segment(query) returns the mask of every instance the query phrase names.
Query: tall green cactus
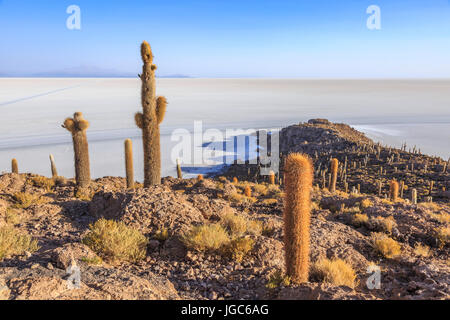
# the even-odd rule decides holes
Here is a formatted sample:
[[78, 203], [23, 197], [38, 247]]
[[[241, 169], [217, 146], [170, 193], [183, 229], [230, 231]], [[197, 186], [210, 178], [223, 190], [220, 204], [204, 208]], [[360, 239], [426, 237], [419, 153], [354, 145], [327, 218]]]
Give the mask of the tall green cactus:
[[72, 134], [74, 151], [75, 168], [76, 182], [79, 187], [86, 187], [90, 184], [91, 180], [90, 173], [90, 164], [89, 157], [88, 142], [86, 132], [89, 126], [89, 122], [84, 118], [82, 112], [76, 112], [73, 118], [68, 118], [64, 121], [63, 128], [67, 129]]
[[159, 124], [163, 121], [166, 109], [167, 102], [165, 97], [156, 97], [156, 92], [155, 71], [157, 67], [153, 63], [153, 56], [150, 45], [145, 40], [141, 46], [141, 54], [143, 62], [143, 70], [140, 78], [142, 82], [141, 99], [143, 113], [136, 113], [135, 118], [136, 125], [142, 130], [143, 134], [144, 164], [144, 188], [149, 186], [161, 183], [161, 164], [160, 141], [160, 133]]

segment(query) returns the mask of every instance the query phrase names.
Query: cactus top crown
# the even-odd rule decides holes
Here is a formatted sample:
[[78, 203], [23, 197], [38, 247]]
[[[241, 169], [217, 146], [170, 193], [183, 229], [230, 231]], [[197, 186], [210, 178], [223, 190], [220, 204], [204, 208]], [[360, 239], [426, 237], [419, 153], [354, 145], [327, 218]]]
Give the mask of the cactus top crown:
[[67, 118], [62, 126], [64, 128], [71, 132], [73, 134], [77, 132], [78, 131], [82, 131], [87, 130], [89, 126], [89, 122], [85, 119], [84, 118], [82, 113], [80, 112], [75, 112], [73, 118]]
[[141, 51], [142, 61], [143, 59], [144, 63], [149, 63], [150, 65], [153, 61], [153, 56], [150, 45], [149, 44], [147, 41], [143, 41], [143, 42], [141, 45]]

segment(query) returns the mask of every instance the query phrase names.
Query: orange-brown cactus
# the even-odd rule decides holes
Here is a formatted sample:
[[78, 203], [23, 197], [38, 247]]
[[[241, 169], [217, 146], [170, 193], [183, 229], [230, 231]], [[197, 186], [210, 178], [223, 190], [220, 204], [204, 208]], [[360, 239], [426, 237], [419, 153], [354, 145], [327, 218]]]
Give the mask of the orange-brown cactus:
[[125, 162], [126, 174], [127, 188], [130, 189], [134, 189], [134, 174], [133, 161], [132, 140], [130, 139], [126, 139], [124, 143], [125, 151]]
[[338, 169], [339, 163], [337, 159], [335, 158], [334, 157], [331, 161], [331, 179], [330, 188], [330, 192], [335, 192], [336, 190], [336, 186]]
[[269, 176], [269, 183], [271, 184], [275, 184], [275, 173], [272, 171], [270, 171]]
[[252, 195], [252, 191], [250, 187], [251, 186], [246, 185], [248, 186], [245, 186], [244, 191], [244, 195], [247, 197], [251, 197]]
[[302, 283], [308, 281], [310, 262], [309, 254], [310, 252], [310, 226], [311, 192], [313, 180], [313, 168], [311, 159], [307, 155], [295, 153], [288, 155], [285, 164], [284, 176], [285, 178], [285, 200], [283, 216], [284, 218], [284, 235], [286, 272], [294, 283]]
[[15, 159], [12, 159], [11, 164], [11, 169], [12, 173], [18, 174], [19, 172], [18, 167], [18, 163], [17, 159], [13, 158]]
[[392, 180], [390, 183], [390, 194], [389, 194], [391, 202], [396, 202], [398, 199], [399, 188], [399, 184], [396, 180]]

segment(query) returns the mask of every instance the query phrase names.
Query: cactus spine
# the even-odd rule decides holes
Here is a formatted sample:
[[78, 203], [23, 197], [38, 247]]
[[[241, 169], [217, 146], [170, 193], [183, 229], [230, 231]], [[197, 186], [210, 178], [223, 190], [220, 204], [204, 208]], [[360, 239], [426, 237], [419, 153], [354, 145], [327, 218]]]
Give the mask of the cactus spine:
[[180, 164], [179, 159], [176, 160], [177, 177], [178, 179], [182, 179], [183, 178], [182, 176], [182, 172]]
[[74, 151], [75, 169], [75, 174], [77, 186], [81, 187], [85, 187], [89, 185], [91, 180], [90, 173], [90, 164], [89, 157], [88, 142], [86, 132], [89, 126], [89, 122], [84, 118], [81, 112], [76, 112], [73, 118], [68, 118], [64, 121], [63, 128], [67, 129], [72, 135]]
[[336, 186], [338, 169], [339, 163], [337, 159], [335, 158], [334, 157], [331, 161], [331, 179], [330, 192], [335, 192], [336, 190]]
[[302, 283], [308, 281], [309, 269], [310, 262], [309, 258], [310, 246], [310, 218], [311, 202], [310, 197], [313, 179], [313, 168], [311, 160], [308, 156], [302, 154], [294, 153], [287, 157], [285, 165], [285, 204], [283, 216], [284, 218], [284, 234], [285, 254], [286, 268], [287, 274], [294, 283]]
[[126, 174], [127, 188], [130, 189], [134, 189], [134, 174], [133, 161], [132, 140], [130, 139], [126, 139], [124, 143], [125, 151], [125, 160]]
[[57, 169], [56, 166], [55, 162], [54, 157], [51, 153], [49, 156], [49, 157], [51, 165], [52, 178], [54, 178], [58, 177]]
[[163, 121], [166, 109], [167, 102], [164, 97], [156, 97], [156, 92], [155, 71], [157, 67], [153, 63], [153, 56], [150, 45], [145, 40], [141, 46], [141, 55], [143, 62], [143, 70], [140, 78], [142, 82], [141, 95], [141, 100], [143, 113], [136, 113], [135, 118], [136, 125], [142, 130], [143, 134], [144, 164], [144, 188], [149, 186], [161, 183], [161, 165], [160, 142], [160, 133], [159, 124]]
[[12, 158], [11, 165], [11, 169], [12, 173], [18, 174], [19, 173], [18, 168], [18, 161], [14, 158], [13, 160]]
[[399, 186], [398, 182], [396, 180], [392, 180], [390, 183], [390, 199], [392, 202], [396, 202], [398, 200]]

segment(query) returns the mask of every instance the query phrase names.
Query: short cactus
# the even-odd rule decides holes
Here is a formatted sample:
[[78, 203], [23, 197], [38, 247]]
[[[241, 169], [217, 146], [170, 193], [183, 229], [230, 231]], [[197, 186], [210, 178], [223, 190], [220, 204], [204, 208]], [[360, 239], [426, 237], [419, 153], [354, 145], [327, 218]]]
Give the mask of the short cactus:
[[182, 172], [180, 164], [179, 159], [176, 160], [177, 177], [178, 179], [182, 179], [183, 178], [182, 176]]
[[252, 195], [252, 191], [250, 187], [251, 186], [246, 185], [248, 186], [245, 186], [244, 191], [244, 195], [247, 197], [251, 197]]
[[416, 189], [412, 189], [411, 192], [411, 201], [413, 205], [417, 205], [417, 191]]
[[204, 179], [203, 175], [201, 174], [200, 173], [197, 177], [197, 182], [203, 181]]
[[133, 161], [132, 140], [130, 139], [126, 139], [124, 143], [125, 151], [125, 162], [126, 174], [127, 188], [130, 189], [134, 189], [134, 174]]
[[269, 176], [269, 183], [271, 184], [275, 184], [275, 173], [272, 171], [270, 171]]
[[307, 156], [302, 154], [294, 153], [288, 156], [285, 163], [285, 204], [283, 216], [284, 218], [284, 234], [285, 252], [286, 270], [288, 275], [294, 283], [302, 283], [308, 281], [310, 262], [309, 254], [310, 252], [310, 230], [311, 192], [313, 180], [313, 168], [311, 159]]
[[67, 129], [72, 135], [74, 151], [75, 169], [75, 175], [77, 186], [81, 187], [85, 187], [89, 185], [91, 181], [90, 172], [90, 164], [89, 157], [88, 142], [86, 132], [89, 126], [89, 122], [84, 118], [81, 112], [76, 112], [73, 118], [68, 118], [64, 121], [63, 128]]
[[18, 161], [14, 158], [13, 160], [12, 158], [11, 165], [11, 172], [17, 174], [19, 173], [18, 166]]
[[49, 156], [49, 157], [51, 165], [52, 178], [54, 178], [58, 177], [58, 174], [55, 162], [54, 157], [51, 153]]
[[136, 125], [142, 130], [143, 136], [144, 162], [144, 188], [149, 186], [161, 183], [161, 164], [160, 141], [160, 131], [159, 126], [164, 119], [167, 102], [166, 98], [162, 97], [156, 97], [156, 88], [155, 75], [156, 65], [153, 64], [153, 56], [150, 45], [145, 41], [141, 44], [141, 55], [143, 62], [143, 70], [140, 78], [142, 82], [141, 97], [141, 101], [143, 109], [143, 113], [136, 113], [135, 118]]
[[335, 192], [336, 190], [336, 186], [338, 169], [339, 163], [337, 159], [335, 158], [334, 157], [331, 161], [331, 179], [330, 192]]

